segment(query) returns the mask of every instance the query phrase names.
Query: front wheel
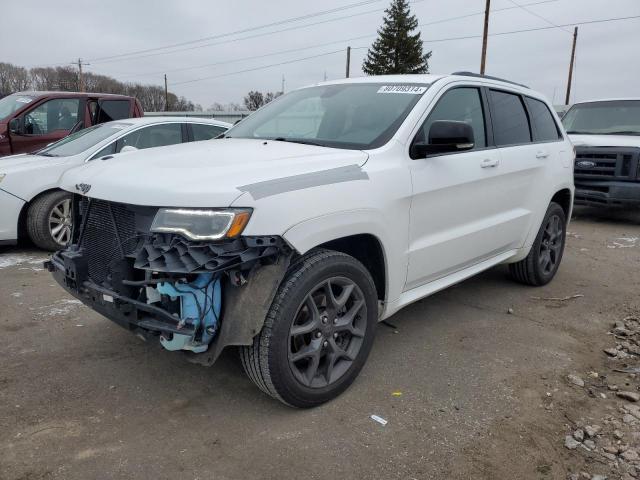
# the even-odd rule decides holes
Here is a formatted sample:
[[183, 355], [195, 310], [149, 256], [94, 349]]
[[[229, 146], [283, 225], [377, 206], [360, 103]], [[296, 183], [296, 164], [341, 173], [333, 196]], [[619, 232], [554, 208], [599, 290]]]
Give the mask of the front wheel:
[[33, 201], [28, 210], [26, 223], [29, 237], [35, 245], [43, 249], [51, 251], [59, 250], [66, 247], [71, 240], [72, 228], [72, 215], [71, 211], [72, 197], [70, 193], [59, 190], [43, 193]]
[[241, 348], [241, 358], [245, 371], [254, 383], [266, 393], [289, 405], [303, 408], [316, 406], [334, 398], [344, 391], [355, 379], [365, 363], [373, 343], [377, 321], [377, 294], [371, 275], [359, 261], [343, 253], [327, 250], [317, 250], [303, 257], [291, 266], [276, 295], [266, 318], [262, 331], [254, 339], [253, 345]]
[[519, 262], [509, 265], [510, 274], [518, 282], [534, 286], [541, 286], [550, 282], [556, 274], [562, 258], [565, 245], [567, 219], [564, 211], [559, 204], [552, 202], [548, 208], [537, 236], [527, 257]]

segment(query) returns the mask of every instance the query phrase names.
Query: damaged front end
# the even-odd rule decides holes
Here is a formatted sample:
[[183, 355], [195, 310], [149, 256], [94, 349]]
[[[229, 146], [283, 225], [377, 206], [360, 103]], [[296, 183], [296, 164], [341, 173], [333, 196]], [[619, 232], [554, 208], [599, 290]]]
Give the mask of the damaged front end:
[[66, 249], [55, 253], [45, 266], [66, 290], [92, 308], [116, 323], [146, 338], [157, 338], [166, 350], [187, 352], [193, 362], [211, 365], [226, 345], [250, 345], [261, 328], [276, 291], [288, 267], [293, 251], [280, 236], [241, 236], [216, 240], [192, 240], [179, 233], [152, 232], [152, 225], [160, 209], [99, 200], [76, 195], [74, 199], [74, 231], [72, 244]]

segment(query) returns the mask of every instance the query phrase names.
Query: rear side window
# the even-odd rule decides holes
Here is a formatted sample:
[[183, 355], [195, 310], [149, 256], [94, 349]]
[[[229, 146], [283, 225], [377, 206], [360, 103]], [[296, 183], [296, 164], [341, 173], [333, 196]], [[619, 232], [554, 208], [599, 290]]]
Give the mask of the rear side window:
[[117, 143], [116, 152], [120, 152], [124, 146], [131, 146], [140, 149], [152, 148], [157, 147], [178, 144], [183, 142], [182, 129], [182, 124], [178, 123], [172, 124], [164, 124], [154, 125], [137, 130], [119, 139]]
[[493, 125], [494, 139], [497, 146], [503, 146], [527, 143], [532, 141], [530, 127], [524, 105], [520, 96], [502, 91], [490, 90], [489, 98], [492, 108], [491, 112]]
[[544, 102], [528, 97], [524, 97], [531, 117], [531, 122], [533, 127], [535, 140], [541, 142], [545, 142], [558, 140], [560, 137], [556, 123], [546, 104]]
[[474, 149], [486, 147], [486, 142], [485, 123], [480, 92], [477, 88], [460, 87], [449, 90], [443, 95], [431, 112], [415, 138], [414, 142], [427, 142], [429, 138], [429, 131], [433, 122], [443, 120], [464, 122], [469, 124], [472, 128], [474, 133]]
[[197, 141], [208, 140], [215, 138], [228, 129], [220, 126], [204, 124], [194, 124], [190, 124], [192, 132], [193, 141]]
[[99, 110], [97, 123], [102, 123], [110, 121], [129, 118], [130, 106], [130, 102], [127, 100], [104, 100], [99, 102]]

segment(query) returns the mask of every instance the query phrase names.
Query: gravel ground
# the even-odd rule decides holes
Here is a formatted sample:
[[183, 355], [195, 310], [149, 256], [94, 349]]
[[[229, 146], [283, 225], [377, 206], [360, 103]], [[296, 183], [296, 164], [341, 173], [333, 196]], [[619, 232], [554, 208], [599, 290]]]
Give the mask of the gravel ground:
[[[4, 249], [0, 257], [0, 479], [102, 479], [121, 478], [180, 479], [381, 478], [562, 479], [585, 472], [581, 478], [623, 478], [624, 457], [606, 461], [579, 445], [569, 450], [566, 437], [594, 422], [602, 426], [602, 438], [594, 436], [594, 443], [606, 441], [628, 401], [613, 394], [605, 381], [614, 361], [602, 349], [616, 348], [616, 339], [608, 333], [616, 322], [640, 313], [640, 214], [577, 209], [560, 273], [550, 285], [535, 290], [510, 282], [502, 266], [408, 307], [389, 320], [397, 329], [381, 325], [370, 359], [356, 383], [338, 399], [314, 410], [292, 410], [261, 394], [245, 376], [233, 350], [227, 351], [212, 369], [190, 364], [179, 356], [143, 342], [67, 296], [40, 266], [45, 254], [28, 248]], [[617, 373], [616, 384], [637, 392], [636, 377]], [[583, 388], [568, 381], [569, 373], [586, 382]], [[369, 418], [375, 413], [389, 422], [384, 426]]]

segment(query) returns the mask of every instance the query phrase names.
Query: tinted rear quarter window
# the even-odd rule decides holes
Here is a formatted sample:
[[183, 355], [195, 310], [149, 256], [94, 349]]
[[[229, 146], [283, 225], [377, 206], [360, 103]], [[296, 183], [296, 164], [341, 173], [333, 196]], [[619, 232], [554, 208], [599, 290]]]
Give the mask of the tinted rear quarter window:
[[489, 98], [492, 108], [491, 112], [493, 125], [494, 137], [496, 145], [501, 146], [520, 144], [531, 142], [531, 132], [525, 108], [520, 95], [494, 90], [490, 90]]
[[99, 102], [99, 111], [97, 123], [102, 123], [110, 121], [129, 118], [130, 106], [130, 102], [127, 100], [104, 100]]
[[196, 124], [195, 123], [191, 124], [192, 131], [193, 141], [197, 141], [208, 140], [215, 138], [219, 135], [227, 130], [226, 128], [220, 126], [204, 124]]
[[557, 125], [547, 105], [543, 102], [529, 97], [524, 97], [531, 117], [531, 122], [533, 127], [535, 140], [542, 142], [555, 141], [561, 138]]

